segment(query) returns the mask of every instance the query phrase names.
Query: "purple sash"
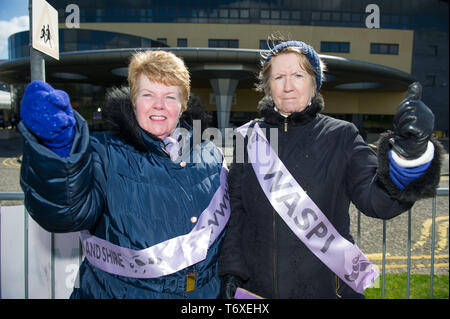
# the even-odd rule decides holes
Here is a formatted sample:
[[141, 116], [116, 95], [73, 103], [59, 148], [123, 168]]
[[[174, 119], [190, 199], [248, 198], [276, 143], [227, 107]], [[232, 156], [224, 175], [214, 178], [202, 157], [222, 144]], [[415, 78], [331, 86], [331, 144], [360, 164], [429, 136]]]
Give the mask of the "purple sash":
[[89, 262], [96, 267], [104, 271], [112, 274], [135, 278], [155, 278], [171, 274], [201, 261], [205, 259], [209, 248], [214, 242], [226, 225], [230, 215], [230, 210], [227, 180], [227, 170], [224, 163], [220, 175], [220, 184], [207, 208], [201, 213], [195, 226], [189, 233], [170, 239], [143, 250], [135, 250], [118, 246], [107, 241], [92, 235], [87, 231], [81, 231], [80, 236], [84, 253]]
[[[330, 269], [355, 291], [362, 294], [366, 288], [370, 287], [379, 274], [375, 268], [357, 246], [353, 244], [340, 235], [321, 210], [310, 198], [290, 173], [271, 147], [257, 122], [249, 136], [247, 147], [247, 153], [261, 187], [275, 210], [299, 239]], [[238, 132], [245, 137], [249, 127], [249, 123], [238, 128]]]

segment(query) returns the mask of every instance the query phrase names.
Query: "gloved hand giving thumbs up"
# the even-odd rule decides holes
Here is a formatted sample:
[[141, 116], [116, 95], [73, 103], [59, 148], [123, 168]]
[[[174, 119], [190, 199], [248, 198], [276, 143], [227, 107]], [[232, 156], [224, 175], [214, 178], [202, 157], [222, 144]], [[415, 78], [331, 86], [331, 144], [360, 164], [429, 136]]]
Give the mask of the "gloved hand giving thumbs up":
[[408, 87], [408, 91], [405, 99], [401, 102], [399, 106], [393, 122], [394, 130], [394, 137], [389, 140], [395, 152], [409, 160], [416, 159], [426, 152], [428, 142], [433, 132], [434, 126], [434, 115], [430, 109], [421, 101], [422, 87], [419, 82], [414, 82]]
[[75, 121], [72, 106], [71, 108], [69, 97], [66, 92], [60, 90], [56, 90], [47, 83], [40, 81], [33, 81], [26, 88], [21, 104], [20, 115], [27, 128], [36, 135], [40, 142], [60, 156], [65, 157], [69, 156], [75, 133], [74, 129]]

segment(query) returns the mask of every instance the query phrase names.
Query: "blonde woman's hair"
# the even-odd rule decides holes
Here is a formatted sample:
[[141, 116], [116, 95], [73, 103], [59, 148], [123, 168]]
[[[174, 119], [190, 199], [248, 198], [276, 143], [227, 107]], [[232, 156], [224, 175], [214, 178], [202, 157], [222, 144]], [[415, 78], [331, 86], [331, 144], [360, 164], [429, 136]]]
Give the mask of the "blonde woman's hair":
[[128, 82], [130, 89], [130, 96], [134, 109], [138, 93], [139, 87], [139, 79], [141, 75], [145, 75], [150, 81], [161, 83], [168, 86], [180, 86], [181, 104], [182, 104], [181, 111], [183, 112], [187, 109], [187, 104], [190, 94], [190, 77], [189, 72], [182, 59], [170, 52], [164, 51], [154, 51], [150, 50], [135, 53], [131, 59], [128, 70]]

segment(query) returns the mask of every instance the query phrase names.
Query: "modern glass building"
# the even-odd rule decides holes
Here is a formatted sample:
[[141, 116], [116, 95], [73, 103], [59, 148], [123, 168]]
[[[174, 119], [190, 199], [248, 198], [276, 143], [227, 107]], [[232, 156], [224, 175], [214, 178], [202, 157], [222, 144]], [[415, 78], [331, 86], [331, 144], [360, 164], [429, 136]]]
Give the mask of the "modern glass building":
[[[201, 98], [206, 108], [212, 115], [211, 126], [223, 127], [236, 126], [255, 117], [257, 102], [262, 96], [253, 89], [259, 67], [260, 51], [267, 49], [268, 35], [277, 34], [311, 43], [329, 67], [322, 90], [326, 105], [324, 112], [353, 122], [365, 133], [377, 133], [390, 127], [398, 104], [404, 97], [408, 85], [417, 79], [424, 85], [423, 99], [436, 113], [436, 134], [448, 136], [448, 1], [430, 0], [377, 0], [375, 6], [370, 1], [350, 0], [195, 0], [191, 1], [135, 0], [128, 1], [112, 0], [46, 0], [59, 12], [60, 60], [46, 59], [46, 80], [54, 86], [68, 91], [74, 106], [89, 122], [93, 129], [101, 129], [102, 123], [97, 114], [103, 103], [105, 91], [109, 86], [126, 84], [127, 63], [135, 50], [159, 49], [170, 50], [185, 60], [192, 75], [192, 92]], [[11, 84], [16, 109], [24, 87], [29, 80], [29, 32], [20, 32], [9, 37], [9, 60], [0, 64], [0, 81]]]

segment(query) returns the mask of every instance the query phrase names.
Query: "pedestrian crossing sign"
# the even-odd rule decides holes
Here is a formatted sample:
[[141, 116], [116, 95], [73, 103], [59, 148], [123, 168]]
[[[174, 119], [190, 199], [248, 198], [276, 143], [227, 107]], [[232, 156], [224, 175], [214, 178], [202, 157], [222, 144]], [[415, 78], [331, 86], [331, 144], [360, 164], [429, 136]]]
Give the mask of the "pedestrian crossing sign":
[[58, 12], [44, 0], [32, 0], [32, 47], [37, 50], [46, 54], [58, 60], [59, 60], [59, 45], [58, 22]]

